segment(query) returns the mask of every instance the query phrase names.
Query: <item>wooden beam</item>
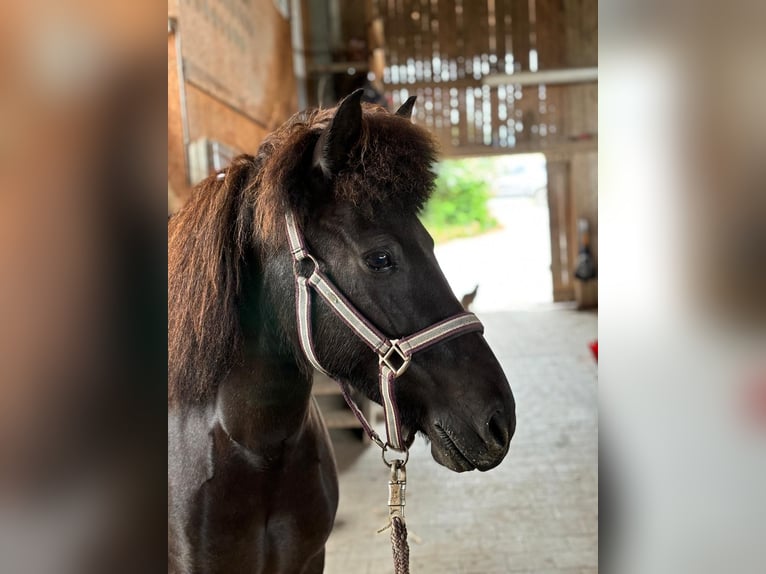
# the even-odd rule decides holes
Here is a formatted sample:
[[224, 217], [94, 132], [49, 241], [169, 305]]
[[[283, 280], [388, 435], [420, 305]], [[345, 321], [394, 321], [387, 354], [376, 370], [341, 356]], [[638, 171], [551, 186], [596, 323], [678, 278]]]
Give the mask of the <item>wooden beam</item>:
[[598, 151], [598, 137], [586, 140], [572, 141], [548, 138], [542, 138], [531, 142], [510, 147], [472, 145], [458, 146], [453, 146], [446, 142], [441, 142], [442, 155], [446, 157], [466, 157], [539, 153], [545, 153], [547, 157], [560, 158], [567, 158], [575, 153]]
[[348, 61], [346, 62], [333, 62], [325, 64], [313, 64], [308, 67], [309, 73], [346, 73], [348, 69], [352, 68], [358, 71], [366, 71], [369, 67], [369, 61]]
[[491, 87], [513, 84], [526, 85], [590, 83], [598, 81], [598, 67], [591, 67], [589, 68], [573, 68], [553, 70], [545, 70], [534, 72], [518, 72], [511, 74], [490, 74], [482, 78], [482, 83]]
[[409, 91], [420, 89], [440, 87], [447, 89], [455, 87], [457, 88], [480, 87], [482, 86], [481, 80], [477, 80], [473, 78], [464, 78], [460, 79], [435, 82], [429, 81], [418, 81], [410, 83], [390, 83], [386, 84], [386, 88], [393, 90], [405, 89]]

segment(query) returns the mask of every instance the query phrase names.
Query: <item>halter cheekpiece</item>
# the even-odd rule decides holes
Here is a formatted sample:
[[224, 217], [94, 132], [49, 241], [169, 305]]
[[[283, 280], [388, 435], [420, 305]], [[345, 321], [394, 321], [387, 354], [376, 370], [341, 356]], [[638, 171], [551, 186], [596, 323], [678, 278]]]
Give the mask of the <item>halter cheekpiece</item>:
[[[330, 280], [321, 272], [318, 261], [309, 253], [292, 211], [285, 215], [288, 240], [293, 259], [296, 290], [296, 316], [301, 347], [312, 367], [339, 383], [344, 398], [368, 435], [383, 451], [384, 462], [391, 467], [393, 461], [386, 460], [386, 452], [391, 449], [407, 454], [407, 449], [402, 435], [400, 418], [396, 402], [394, 383], [408, 368], [415, 353], [455, 337], [472, 332], [483, 332], [483, 325], [473, 313], [464, 312], [447, 318], [411, 335], [397, 339], [388, 339], [351, 304]], [[387, 439], [385, 443], [372, 428], [352, 398], [347, 384], [339, 380], [321, 366], [315, 352], [312, 335], [311, 302], [311, 289], [315, 290], [344, 323], [377, 354], [379, 363], [379, 383], [384, 412]], [[309, 260], [313, 267], [308, 277], [300, 274], [300, 263]]]

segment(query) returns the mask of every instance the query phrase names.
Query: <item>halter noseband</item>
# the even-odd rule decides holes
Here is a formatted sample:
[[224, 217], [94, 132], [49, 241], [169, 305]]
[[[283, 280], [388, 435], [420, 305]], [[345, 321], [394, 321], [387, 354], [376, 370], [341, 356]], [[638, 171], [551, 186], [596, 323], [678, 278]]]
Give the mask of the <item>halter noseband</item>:
[[[407, 450], [402, 436], [400, 419], [394, 391], [394, 381], [406, 371], [415, 353], [452, 338], [471, 332], [483, 332], [483, 325], [473, 313], [463, 312], [436, 323], [407, 337], [396, 339], [388, 339], [355, 308], [320, 270], [318, 262], [308, 251], [292, 211], [285, 215], [288, 240], [292, 255], [296, 289], [296, 316], [301, 348], [312, 366], [338, 383], [344, 398], [370, 438], [383, 449], [384, 459], [386, 451], [389, 447], [402, 452]], [[387, 440], [385, 444], [373, 429], [351, 397], [347, 384], [338, 380], [321, 366], [315, 352], [312, 336], [311, 303], [311, 289], [315, 290], [345, 324], [379, 356], [379, 382], [384, 411]], [[301, 276], [298, 263], [305, 260], [312, 261], [313, 269], [308, 277]]]

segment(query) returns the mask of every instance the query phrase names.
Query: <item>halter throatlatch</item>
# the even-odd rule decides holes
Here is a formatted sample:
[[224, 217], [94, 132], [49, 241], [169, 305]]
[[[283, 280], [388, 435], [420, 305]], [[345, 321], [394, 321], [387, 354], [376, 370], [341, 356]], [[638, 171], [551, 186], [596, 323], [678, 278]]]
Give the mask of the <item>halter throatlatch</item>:
[[[390, 339], [385, 336], [357, 310], [320, 270], [318, 262], [307, 249], [292, 212], [286, 214], [287, 235], [293, 259], [296, 290], [296, 311], [300, 345], [307, 358], [314, 368], [334, 380], [340, 385], [344, 398], [368, 435], [383, 451], [384, 460], [389, 467], [395, 462], [386, 458], [386, 451], [392, 449], [406, 454], [407, 448], [402, 434], [400, 418], [395, 395], [395, 380], [407, 370], [415, 353], [460, 335], [472, 332], [483, 332], [483, 326], [474, 314], [466, 312], [452, 316], [413, 334], [399, 339]], [[315, 352], [312, 335], [311, 304], [311, 289], [315, 290], [343, 322], [379, 356], [379, 383], [384, 412], [387, 441], [383, 441], [373, 429], [351, 397], [350, 390], [345, 382], [339, 381], [321, 366]], [[308, 277], [300, 274], [300, 263], [309, 260], [313, 267]]]

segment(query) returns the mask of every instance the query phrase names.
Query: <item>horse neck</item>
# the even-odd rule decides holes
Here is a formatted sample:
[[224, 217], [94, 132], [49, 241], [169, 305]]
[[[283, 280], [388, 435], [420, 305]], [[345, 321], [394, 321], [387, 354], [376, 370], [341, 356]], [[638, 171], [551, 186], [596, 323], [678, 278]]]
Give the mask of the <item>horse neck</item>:
[[231, 438], [250, 451], [270, 458], [299, 438], [306, 422], [310, 402], [311, 378], [299, 367], [291, 350], [283, 344], [284, 336], [280, 331], [279, 323], [265, 294], [261, 278], [249, 280], [245, 291], [251, 293], [250, 297], [242, 303], [241, 314], [243, 334], [242, 358], [222, 382], [217, 392], [217, 408], [222, 425]]

